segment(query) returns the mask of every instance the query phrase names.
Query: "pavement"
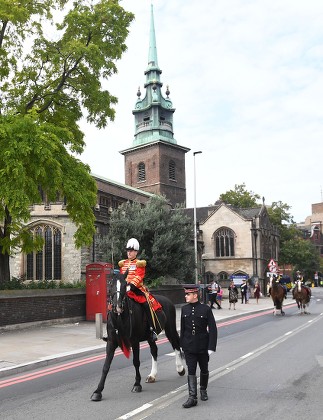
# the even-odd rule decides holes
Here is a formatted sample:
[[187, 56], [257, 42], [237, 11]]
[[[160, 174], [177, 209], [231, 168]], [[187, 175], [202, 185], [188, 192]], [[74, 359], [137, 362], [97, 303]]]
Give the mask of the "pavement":
[[[78, 322], [40, 324], [18, 329], [0, 329], [0, 378], [60, 362], [92, 354], [104, 352], [106, 344], [102, 339], [98, 338], [100, 330], [97, 323], [89, 321], [82, 321]], [[231, 318], [236, 318], [251, 313], [273, 309], [272, 299], [268, 297], [261, 297], [257, 304], [256, 299], [251, 298], [247, 304], [242, 304], [239, 299], [235, 310], [229, 310], [229, 304], [227, 299], [222, 300], [222, 310], [214, 309], [213, 312], [216, 322]], [[176, 305], [177, 317], [176, 315], [177, 329], [179, 330], [181, 305]], [[284, 305], [296, 303], [289, 295]], [[105, 331], [105, 325], [103, 322], [103, 335]]]

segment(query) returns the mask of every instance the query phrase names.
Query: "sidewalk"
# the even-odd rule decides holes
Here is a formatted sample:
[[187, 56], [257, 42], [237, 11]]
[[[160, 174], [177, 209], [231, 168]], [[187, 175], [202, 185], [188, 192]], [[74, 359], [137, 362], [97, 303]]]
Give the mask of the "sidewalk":
[[[83, 321], [75, 323], [59, 324], [54, 324], [43, 326], [36, 326], [24, 329], [14, 330], [0, 330], [0, 378], [8, 375], [20, 373], [34, 368], [47, 366], [50, 364], [96, 353], [101, 353], [105, 350], [106, 343], [101, 340], [96, 338], [96, 327], [95, 322]], [[241, 304], [239, 300], [236, 306], [236, 310], [228, 310], [229, 304], [226, 298], [222, 303], [223, 310], [214, 309], [213, 313], [217, 322], [227, 318], [238, 317], [245, 314], [264, 310], [273, 309], [272, 298], [264, 297], [260, 299], [258, 305], [254, 298], [250, 299], [248, 304]], [[177, 317], [177, 327], [179, 331], [180, 319], [181, 305], [176, 305]], [[289, 295], [284, 304], [287, 305], [295, 302]], [[103, 333], [105, 336], [105, 324], [103, 324]]]

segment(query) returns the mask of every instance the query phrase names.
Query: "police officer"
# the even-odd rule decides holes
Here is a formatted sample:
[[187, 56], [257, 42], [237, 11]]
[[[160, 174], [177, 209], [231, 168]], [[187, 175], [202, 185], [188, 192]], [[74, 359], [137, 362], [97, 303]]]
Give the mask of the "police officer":
[[183, 405], [184, 408], [189, 408], [197, 405], [197, 378], [196, 374], [197, 364], [199, 364], [200, 372], [200, 396], [202, 401], [208, 400], [207, 389], [209, 375], [208, 366], [210, 353], [215, 352], [217, 343], [217, 326], [211, 309], [208, 305], [200, 303], [198, 298], [199, 294], [199, 285], [184, 285], [185, 297], [187, 304], [182, 307], [181, 314], [181, 327], [180, 334], [181, 346], [184, 352], [188, 371], [188, 384], [189, 396], [187, 400]]

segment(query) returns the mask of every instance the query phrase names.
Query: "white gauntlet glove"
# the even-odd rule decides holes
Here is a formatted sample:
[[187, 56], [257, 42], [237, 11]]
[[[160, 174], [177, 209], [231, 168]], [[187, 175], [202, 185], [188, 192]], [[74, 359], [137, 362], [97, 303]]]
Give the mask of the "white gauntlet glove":
[[209, 356], [213, 353], [215, 352], [211, 350], [208, 350], [208, 354]]

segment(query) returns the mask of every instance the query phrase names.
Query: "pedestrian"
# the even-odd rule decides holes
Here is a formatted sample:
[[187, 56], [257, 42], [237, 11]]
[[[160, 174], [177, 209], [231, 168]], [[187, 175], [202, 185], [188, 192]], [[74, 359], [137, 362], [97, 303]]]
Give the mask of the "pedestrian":
[[235, 305], [238, 300], [238, 291], [237, 287], [232, 279], [228, 288], [229, 294], [229, 308], [231, 311], [231, 306], [233, 303], [233, 308], [235, 311]]
[[246, 305], [247, 301], [247, 296], [248, 286], [245, 279], [243, 279], [242, 282], [241, 286], [240, 284], [241, 294], [241, 301], [242, 305], [244, 302]]
[[188, 387], [189, 395], [187, 400], [183, 405], [184, 408], [190, 408], [197, 405], [197, 375], [196, 377], [197, 364], [199, 365], [200, 373], [200, 397], [203, 402], [208, 400], [207, 390], [209, 375], [208, 367], [210, 354], [216, 351], [217, 339], [217, 326], [211, 308], [207, 305], [200, 302], [198, 298], [199, 294], [199, 286], [194, 284], [192, 285], [184, 285], [185, 299], [187, 304], [182, 307], [181, 314], [180, 343], [185, 356], [188, 372]]
[[258, 281], [256, 281], [254, 287], [254, 296], [256, 300], [257, 305], [258, 303], [259, 299], [261, 296], [261, 289]]
[[219, 309], [222, 309], [217, 300], [218, 286], [218, 285], [215, 280], [211, 280], [213, 281], [208, 285], [209, 295], [209, 304], [211, 308], [211, 309], [215, 309], [214, 306], [215, 303]]
[[223, 290], [220, 285], [219, 283], [218, 285], [218, 289], [217, 296], [216, 300], [217, 302], [220, 307], [220, 308], [217, 309], [222, 309], [222, 304]]
[[137, 255], [139, 251], [139, 243], [137, 239], [133, 238], [128, 240], [126, 247], [127, 255], [127, 259], [119, 261], [118, 265], [122, 274], [128, 273], [126, 279], [127, 283], [131, 285], [131, 289], [126, 294], [137, 302], [142, 304], [145, 310], [148, 322], [150, 327], [151, 339], [156, 342], [157, 338], [156, 327], [155, 323], [157, 318], [155, 312], [159, 311], [162, 309], [161, 305], [149, 292], [144, 283], [146, 261], [137, 259]]

